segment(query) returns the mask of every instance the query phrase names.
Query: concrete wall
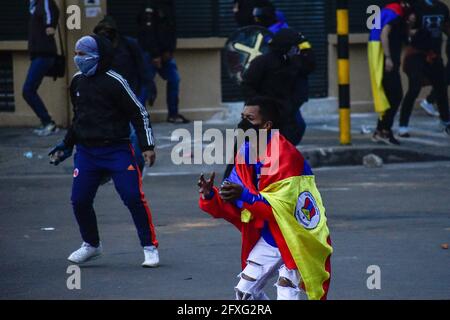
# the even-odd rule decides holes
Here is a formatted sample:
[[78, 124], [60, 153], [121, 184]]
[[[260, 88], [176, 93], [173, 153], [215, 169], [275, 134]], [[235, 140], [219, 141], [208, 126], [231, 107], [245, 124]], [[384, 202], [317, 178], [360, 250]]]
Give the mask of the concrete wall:
[[[14, 88], [15, 98], [15, 112], [0, 112], [0, 126], [35, 126], [39, 124], [38, 118], [22, 98], [22, 86], [25, 80], [30, 62], [29, 56], [27, 50], [27, 43], [22, 41], [0, 42], [0, 51], [5, 50], [13, 53]], [[68, 108], [67, 107], [67, 89], [66, 78], [61, 78], [56, 81], [50, 78], [45, 78], [38, 92], [41, 97], [45, 102], [49, 112], [57, 123], [64, 125], [67, 123]]]

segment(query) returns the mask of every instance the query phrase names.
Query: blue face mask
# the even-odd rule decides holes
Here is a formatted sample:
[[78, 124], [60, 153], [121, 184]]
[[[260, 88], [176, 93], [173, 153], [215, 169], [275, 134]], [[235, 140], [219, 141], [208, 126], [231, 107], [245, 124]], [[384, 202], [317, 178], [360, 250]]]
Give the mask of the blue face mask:
[[94, 75], [96, 71], [98, 66], [99, 58], [97, 55], [87, 55], [81, 56], [77, 55], [74, 57], [74, 61], [77, 67], [84, 75], [88, 76], [92, 76]]

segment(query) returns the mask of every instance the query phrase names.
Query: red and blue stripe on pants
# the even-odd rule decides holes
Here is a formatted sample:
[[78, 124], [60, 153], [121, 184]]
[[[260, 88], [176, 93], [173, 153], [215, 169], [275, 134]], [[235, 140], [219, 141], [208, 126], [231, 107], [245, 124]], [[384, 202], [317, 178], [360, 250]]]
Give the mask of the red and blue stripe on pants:
[[78, 223], [83, 240], [93, 246], [98, 246], [99, 242], [99, 238], [97, 222], [93, 204], [96, 193], [103, 177], [109, 174], [113, 181], [116, 189], [124, 203], [130, 211], [142, 246], [158, 246], [155, 233], [151, 212], [142, 189], [142, 181], [141, 174], [137, 165], [133, 150], [130, 145], [125, 143], [111, 146], [99, 147], [88, 147], [81, 145], [77, 145], [77, 151], [74, 157], [74, 175], [71, 200], [75, 216]]

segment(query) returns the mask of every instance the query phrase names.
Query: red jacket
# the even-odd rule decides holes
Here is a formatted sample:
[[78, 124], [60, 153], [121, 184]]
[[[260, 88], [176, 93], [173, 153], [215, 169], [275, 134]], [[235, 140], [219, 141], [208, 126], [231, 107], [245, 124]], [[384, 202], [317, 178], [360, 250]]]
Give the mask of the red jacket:
[[[209, 200], [203, 199], [200, 195], [199, 206], [203, 211], [208, 213], [215, 218], [222, 218], [233, 224], [242, 234], [242, 247], [241, 256], [243, 269], [245, 268], [249, 254], [261, 236], [261, 231], [264, 225], [264, 221], [268, 221], [269, 228], [278, 247], [286, 267], [290, 269], [297, 269], [295, 262], [289, 250], [272, 212], [271, 206], [261, 202], [256, 202], [253, 204], [244, 203], [244, 209], [248, 209], [252, 213], [253, 219], [248, 223], [241, 222], [241, 210], [233, 204], [222, 201], [218, 194], [218, 189], [214, 186], [214, 196]], [[270, 164], [270, 158], [271, 142], [279, 140], [279, 167], [275, 174], [269, 175], [261, 175], [259, 182], [259, 191], [273, 183], [294, 176], [302, 175], [305, 170], [305, 160], [299, 151], [280, 134], [278, 139], [272, 138], [267, 147], [268, 151], [264, 159], [260, 159], [264, 167], [268, 168]], [[251, 193], [258, 194], [259, 192], [252, 183], [254, 175], [254, 165], [236, 164], [236, 171], [239, 177], [245, 186]]]

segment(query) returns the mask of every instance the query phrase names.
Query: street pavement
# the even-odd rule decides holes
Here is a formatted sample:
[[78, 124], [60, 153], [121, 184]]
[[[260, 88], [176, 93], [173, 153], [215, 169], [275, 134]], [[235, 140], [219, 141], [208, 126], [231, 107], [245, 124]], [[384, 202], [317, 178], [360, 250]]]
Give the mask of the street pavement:
[[[213, 219], [198, 209], [197, 179], [200, 172], [223, 171], [225, 165], [173, 165], [169, 157], [178, 143], [169, 139], [176, 126], [167, 124], [154, 124], [158, 145], [156, 166], [147, 170], [143, 186], [153, 214], [160, 246], [161, 267], [153, 269], [142, 269], [143, 254], [129, 213], [120, 200], [112, 184], [106, 184], [99, 189], [95, 204], [104, 251], [104, 257], [81, 266], [81, 289], [69, 290], [67, 284], [69, 263], [65, 258], [82, 243], [70, 204], [70, 193], [73, 167], [71, 158], [57, 167], [50, 166], [46, 155], [49, 149], [63, 137], [63, 131], [53, 136], [42, 138], [32, 137], [30, 128], [0, 128], [0, 135], [0, 299], [234, 299], [233, 289], [240, 269], [240, 233], [224, 221]], [[386, 164], [381, 168], [370, 169], [360, 165], [318, 166], [314, 169], [327, 212], [334, 251], [332, 258], [332, 279], [329, 299], [450, 299], [450, 254], [442, 245], [450, 243], [450, 161], [426, 161], [416, 162], [412, 160], [406, 163]], [[418, 114], [413, 120], [413, 138], [403, 143], [402, 148], [420, 151], [431, 155], [450, 156], [450, 139], [438, 131], [435, 120]], [[337, 117], [307, 117], [308, 131], [300, 150], [313, 150], [323, 148], [338, 148]], [[367, 131], [374, 125], [374, 115], [353, 115], [353, 147], [370, 149], [374, 146]], [[378, 266], [381, 272], [381, 288], [370, 290], [367, 286], [370, 266]], [[205, 123], [203, 128], [232, 128], [231, 123]], [[268, 283], [267, 292], [271, 298], [275, 297], [274, 278]], [[193, 124], [182, 126], [192, 132]]]

